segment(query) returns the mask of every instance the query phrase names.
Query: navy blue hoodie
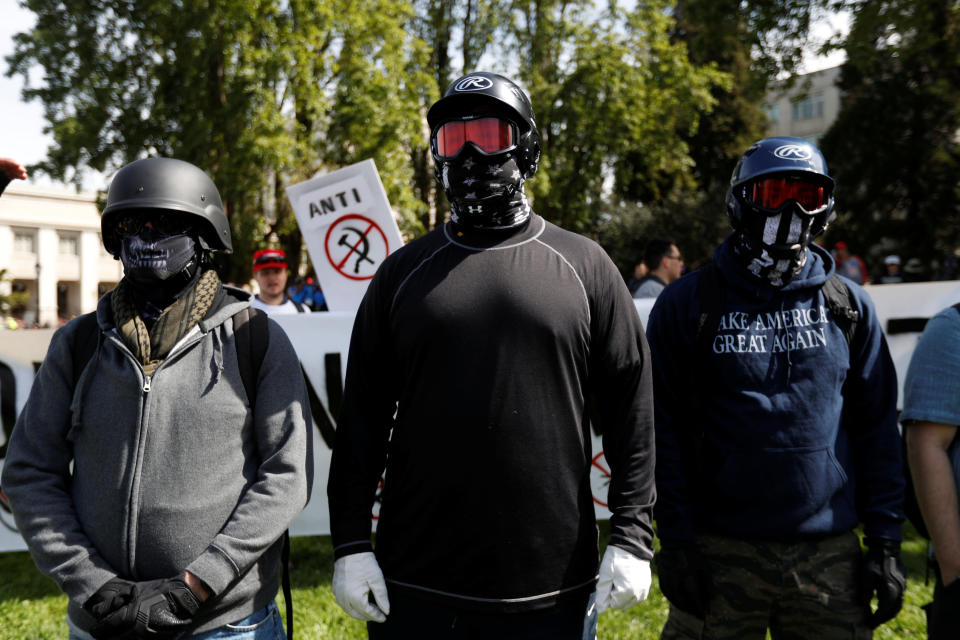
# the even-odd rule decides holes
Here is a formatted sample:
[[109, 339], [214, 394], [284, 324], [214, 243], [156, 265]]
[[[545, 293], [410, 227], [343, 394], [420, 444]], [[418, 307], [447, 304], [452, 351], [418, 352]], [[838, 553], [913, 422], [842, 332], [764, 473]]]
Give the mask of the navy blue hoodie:
[[707, 347], [694, 345], [700, 306], [696, 293], [699, 271], [679, 279], [663, 290], [650, 314], [647, 331], [654, 370], [658, 499], [654, 513], [662, 539], [691, 540], [695, 534], [708, 533], [745, 538], [787, 541], [841, 533], [863, 523], [867, 536], [899, 540], [903, 489], [900, 437], [896, 422], [897, 382], [892, 360], [870, 299], [861, 287], [844, 278], [861, 317], [850, 345], [827, 308], [821, 286], [834, 272], [834, 261], [824, 249], [812, 244], [803, 271], [790, 283], [778, 289], [753, 275], [735, 260], [729, 238], [714, 251], [715, 264], [725, 290], [721, 322]]

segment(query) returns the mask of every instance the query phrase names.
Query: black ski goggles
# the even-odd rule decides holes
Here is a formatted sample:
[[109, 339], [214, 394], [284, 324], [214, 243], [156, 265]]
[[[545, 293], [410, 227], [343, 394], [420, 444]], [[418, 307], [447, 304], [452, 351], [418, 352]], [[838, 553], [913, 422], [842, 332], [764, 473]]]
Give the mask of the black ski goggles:
[[434, 152], [437, 157], [447, 159], [454, 158], [467, 142], [472, 142], [482, 151], [489, 154], [511, 150], [516, 145], [517, 131], [514, 124], [506, 120], [492, 116], [487, 116], [474, 119], [455, 120], [444, 123], [436, 129], [433, 136]]
[[119, 234], [126, 236], [139, 234], [148, 224], [156, 233], [165, 236], [179, 235], [187, 233], [193, 229], [193, 223], [191, 216], [181, 213], [159, 210], [143, 210], [120, 213], [116, 218], [114, 224]]

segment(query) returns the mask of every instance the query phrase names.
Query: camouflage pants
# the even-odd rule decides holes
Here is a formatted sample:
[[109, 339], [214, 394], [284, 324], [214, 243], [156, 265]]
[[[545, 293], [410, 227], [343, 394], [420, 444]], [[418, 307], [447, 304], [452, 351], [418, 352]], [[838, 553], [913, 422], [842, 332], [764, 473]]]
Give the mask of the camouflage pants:
[[867, 609], [858, 596], [858, 574], [861, 555], [859, 541], [855, 534], [850, 533], [821, 540], [791, 543], [749, 541], [711, 536], [698, 537], [698, 544], [710, 567], [712, 588], [704, 621], [671, 605], [668, 619], [662, 632], [661, 640], [765, 640], [768, 628], [773, 640], [808, 640], [871, 639], [872, 632], [864, 623]]

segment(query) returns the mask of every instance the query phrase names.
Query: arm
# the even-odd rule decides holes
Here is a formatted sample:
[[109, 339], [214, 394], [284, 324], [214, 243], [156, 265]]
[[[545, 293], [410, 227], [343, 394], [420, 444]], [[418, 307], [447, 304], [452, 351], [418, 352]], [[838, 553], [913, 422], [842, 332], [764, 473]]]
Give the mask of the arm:
[[603, 255], [597, 276], [597, 290], [591, 303], [592, 331], [590, 382], [592, 399], [591, 417], [602, 434], [605, 457], [611, 472], [608, 501], [611, 517], [610, 545], [619, 547], [644, 560], [652, 559], [652, 514], [656, 493], [654, 485], [654, 462], [653, 400], [650, 353], [633, 301], [610, 260]]
[[[649, 316], [647, 334], [652, 358], [656, 433], [656, 480], [658, 496], [655, 512], [659, 538], [686, 544], [693, 542], [695, 532], [690, 501], [690, 493], [693, 480], [688, 464], [690, 451], [684, 451], [685, 431], [692, 427], [690, 389], [692, 377], [691, 368], [699, 366], [692, 359], [689, 338], [681, 331], [687, 326], [686, 320], [677, 308], [682, 306], [676, 285], [670, 292], [666, 291], [658, 298]], [[700, 278], [699, 272], [688, 277]], [[695, 283], [687, 289], [695, 290]]]
[[71, 406], [74, 386], [73, 373], [74, 323], [54, 333], [44, 361], [35, 378], [28, 398], [11, 436], [3, 469], [2, 485], [10, 500], [18, 527], [40, 571], [52, 578], [74, 602], [82, 603], [117, 573], [101, 556], [85, 533], [77, 517], [72, 498], [70, 465], [73, 458], [73, 449], [68, 438], [72, 417]]
[[329, 474], [328, 492], [332, 540], [335, 558], [372, 551], [371, 537], [372, 509], [378, 484], [385, 467], [388, 441], [396, 408], [395, 385], [389, 355], [392, 349], [387, 323], [393, 287], [383, 284], [385, 270], [382, 266], [371, 283], [358, 310], [352, 333], [342, 406], [338, 421]]
[[304, 380], [300, 372], [299, 360], [285, 332], [271, 319], [269, 325], [269, 344], [258, 374], [257, 398], [254, 413], [254, 431], [260, 465], [256, 481], [248, 488], [238, 503], [231, 517], [204, 552], [187, 567], [186, 571], [202, 581], [215, 594], [220, 593], [258, 561], [262, 554], [275, 543], [308, 502], [313, 473], [312, 428]]
[[960, 517], [956, 481], [948, 450], [957, 432], [957, 426], [933, 422], [920, 421], [910, 423], [905, 430], [909, 462], [920, 509], [931, 536], [944, 585], [953, 582], [960, 574]]
[[843, 391], [843, 427], [848, 430], [856, 475], [858, 516], [863, 525], [866, 538], [900, 542], [900, 524], [903, 520], [903, 494], [905, 487], [902, 464], [902, 445], [897, 422], [897, 406], [898, 388], [895, 369], [871, 301], [858, 287], [861, 315], [856, 333], [851, 344], [851, 365]]

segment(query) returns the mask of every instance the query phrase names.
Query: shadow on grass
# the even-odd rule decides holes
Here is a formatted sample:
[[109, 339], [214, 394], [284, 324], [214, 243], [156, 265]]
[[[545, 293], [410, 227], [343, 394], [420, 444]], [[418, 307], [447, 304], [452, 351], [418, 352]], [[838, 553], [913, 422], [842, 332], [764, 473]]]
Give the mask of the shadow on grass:
[[291, 587], [299, 589], [308, 589], [319, 585], [331, 583], [334, 559], [332, 545], [329, 536], [291, 537]]
[[32, 599], [39, 599], [50, 596], [59, 596], [61, 593], [55, 582], [40, 573], [27, 552], [8, 552], [0, 554], [0, 601]]

